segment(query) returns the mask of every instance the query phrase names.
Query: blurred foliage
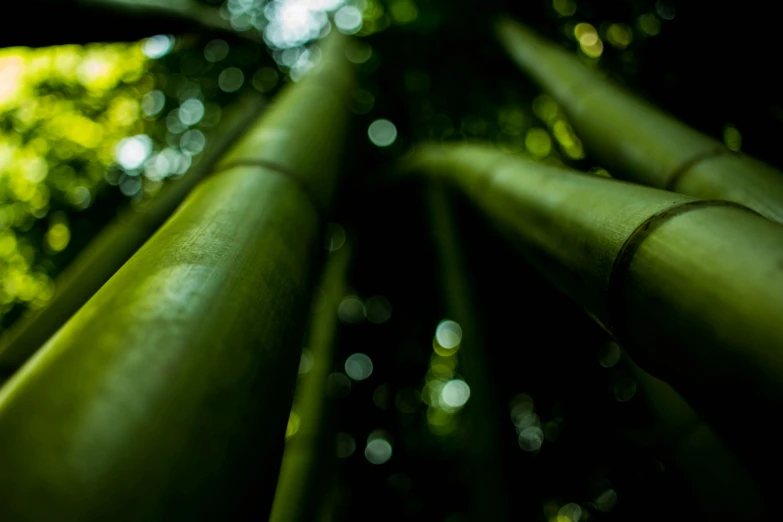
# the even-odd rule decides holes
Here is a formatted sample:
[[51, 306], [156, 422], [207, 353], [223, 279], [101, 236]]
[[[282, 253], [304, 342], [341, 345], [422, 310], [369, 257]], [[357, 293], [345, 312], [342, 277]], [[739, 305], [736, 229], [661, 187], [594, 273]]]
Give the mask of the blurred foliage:
[[0, 76], [3, 80], [0, 105], [0, 226], [2, 237], [0, 303], [4, 313], [20, 302], [41, 306], [52, 292], [47, 259], [65, 249], [70, 242], [69, 215], [89, 207], [96, 193], [102, 190], [107, 166], [114, 161], [116, 143], [124, 136], [142, 131], [140, 99], [151, 87], [152, 76], [145, 76], [146, 62], [139, 45], [116, 44], [112, 45], [70, 46], [42, 49], [7, 49], [0, 51]]
[[166, 179], [184, 175], [190, 166], [197, 163], [214, 126], [221, 120], [222, 108], [247, 90], [273, 95], [280, 77], [261, 45], [226, 34], [221, 38], [188, 36], [180, 40], [168, 35], [156, 35], [137, 43], [72, 45], [36, 49], [12, 48], [0, 50], [0, 202], [0, 310], [7, 322], [16, 318], [24, 306], [41, 307], [53, 293], [52, 279], [120, 207], [155, 196]]

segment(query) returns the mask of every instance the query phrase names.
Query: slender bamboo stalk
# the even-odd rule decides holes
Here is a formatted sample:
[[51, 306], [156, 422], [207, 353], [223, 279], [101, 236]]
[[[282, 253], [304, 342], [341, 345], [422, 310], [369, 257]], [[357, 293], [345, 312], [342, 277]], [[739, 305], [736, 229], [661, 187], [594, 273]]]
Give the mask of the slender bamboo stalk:
[[201, 161], [182, 178], [168, 183], [155, 198], [126, 211], [104, 228], [57, 279], [55, 293], [47, 306], [24, 317], [0, 337], [0, 382], [12, 374], [66, 322], [146, 241], [165, 221], [199, 182], [213, 170], [214, 166], [257, 118], [263, 105], [260, 99], [254, 96], [242, 99], [235, 105], [228, 109], [202, 156]]
[[576, 131], [597, 159], [606, 164], [615, 176], [645, 184], [687, 194], [704, 199], [721, 199], [740, 203], [775, 221], [783, 222], [783, 173], [759, 160], [743, 155], [733, 154], [720, 143], [687, 126], [605, 80], [582, 64], [575, 56], [535, 35], [531, 30], [511, 20], [503, 19], [496, 26], [497, 35], [514, 61], [545, 90], [551, 93], [567, 113]]
[[[76, 2], [90, 8], [104, 10], [121, 11], [131, 15], [142, 16], [148, 14], [178, 18], [194, 22], [207, 29], [231, 32], [235, 32], [232, 27], [230, 21], [221, 17], [218, 7], [213, 6], [193, 0], [76, 0]], [[243, 33], [236, 32], [241, 36], [251, 37]], [[256, 36], [255, 40], [260, 41]]]
[[477, 145], [422, 147], [410, 157], [407, 168], [458, 184], [474, 202], [505, 229], [534, 265], [626, 346], [630, 353], [654, 374], [671, 383], [708, 421], [739, 447], [749, 449], [728, 411], [774, 416], [782, 411], [783, 395], [783, 227], [735, 204], [721, 201], [701, 201], [685, 196], [616, 180], [592, 176], [532, 162]]
[[[0, 47], [13, 46], [31, 46], [36, 47], [67, 44], [87, 44], [97, 42], [134, 41], [157, 34], [191, 34], [209, 31], [235, 34], [241, 38], [259, 43], [262, 39], [259, 31], [252, 27], [248, 30], [238, 31], [232, 27], [231, 21], [222, 17], [218, 6], [206, 4], [197, 0], [29, 0], [16, 5], [13, 13], [8, 14], [0, 40]], [[68, 24], [46, 24], [45, 30], [30, 31], [30, 27], [39, 27], [42, 20], [60, 21], [68, 19]]]
[[666, 467], [682, 478], [705, 520], [769, 520], [769, 514], [756, 485], [737, 457], [728, 450], [713, 431], [678, 393], [667, 384], [644, 371], [624, 354], [621, 363], [633, 378], [641, 395], [651, 411], [656, 423], [654, 429], [656, 436], [654, 447]]
[[471, 389], [470, 400], [464, 409], [471, 421], [471, 438], [469, 450], [469, 464], [474, 481], [471, 489], [474, 493], [473, 507], [475, 520], [510, 520], [511, 514], [508, 493], [502, 481], [503, 473], [498, 442], [502, 437], [495, 413], [497, 401], [493, 400], [490, 374], [483, 351], [483, 336], [477, 318], [478, 314], [473, 305], [472, 292], [464, 263], [452, 207], [444, 188], [440, 183], [432, 183], [427, 188], [427, 200], [429, 204], [431, 228], [436, 246], [440, 268], [441, 290], [447, 313], [461, 326], [463, 335], [459, 350], [460, 370]]
[[352, 76], [339, 35], [334, 35], [324, 52], [320, 71], [287, 90], [211, 176], [202, 181], [158, 232], [0, 390], [1, 520], [214, 520], [269, 516], [299, 360], [300, 335], [312, 273], [321, 249], [321, 225], [337, 181], [338, 158], [348, 119], [346, 107]]
[[350, 245], [346, 243], [338, 250], [330, 254], [318, 296], [319, 301], [314, 304], [307, 347], [312, 351], [313, 363], [311, 369], [299, 379], [294, 400], [294, 407], [300, 420], [298, 430], [286, 444], [271, 514], [269, 522], [309, 522], [317, 519], [324, 502], [331, 471], [335, 471], [334, 434], [331, 428], [331, 404], [326, 393], [327, 380], [332, 368], [337, 321], [337, 309], [341, 299], [345, 294], [347, 272], [351, 256]]

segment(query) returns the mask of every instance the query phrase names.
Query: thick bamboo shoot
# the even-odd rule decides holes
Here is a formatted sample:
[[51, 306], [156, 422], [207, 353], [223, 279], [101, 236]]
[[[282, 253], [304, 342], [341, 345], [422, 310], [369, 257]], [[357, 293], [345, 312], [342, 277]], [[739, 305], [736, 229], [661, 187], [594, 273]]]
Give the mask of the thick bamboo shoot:
[[170, 520], [218, 520], [269, 517], [298, 364], [311, 275], [322, 251], [322, 219], [337, 181], [338, 159], [348, 119], [346, 104], [352, 75], [338, 38], [325, 50], [321, 70], [285, 92], [216, 172], [201, 182], [166, 223], [0, 391], [0, 491], [0, 519], [9, 521]]
[[506, 230], [534, 265], [625, 345], [631, 355], [652, 372], [672, 384], [708, 421], [739, 447], [748, 448], [728, 411], [775, 416], [783, 407], [783, 227], [731, 202], [701, 201], [678, 194], [548, 166], [501, 153], [487, 146], [423, 146], [410, 158], [408, 168], [451, 181], [461, 187], [473, 201]]
[[345, 293], [347, 272], [351, 258], [350, 245], [346, 244], [330, 254], [318, 296], [314, 305], [307, 345], [312, 353], [312, 366], [308, 372], [300, 377], [295, 396], [294, 406], [299, 422], [298, 430], [286, 444], [272, 510], [270, 522], [309, 522], [317, 519], [320, 511], [326, 506], [325, 498], [332, 472], [336, 471], [336, 460], [334, 450], [335, 433], [332, 429], [331, 403], [327, 394], [327, 382], [333, 366], [333, 357], [337, 324], [337, 309]]
[[237, 141], [257, 117], [263, 105], [260, 99], [254, 97], [240, 100], [237, 105], [229, 109], [209, 143], [200, 162], [181, 179], [168, 183], [156, 197], [124, 212], [114, 221], [107, 225], [89, 245], [78, 256], [56, 281], [55, 294], [46, 306], [27, 315], [0, 337], [0, 381], [11, 375], [69, 319], [144, 243], [165, 221], [198, 183], [213, 170], [214, 166]]
[[582, 64], [577, 57], [535, 35], [531, 30], [511, 20], [503, 19], [497, 25], [497, 34], [514, 61], [545, 90], [551, 93], [567, 113], [574, 128], [596, 158], [607, 165], [614, 176], [659, 188], [667, 189], [705, 199], [721, 199], [740, 203], [775, 221], [783, 222], [783, 173], [751, 157], [732, 153], [717, 141], [687, 126], [605, 80]]

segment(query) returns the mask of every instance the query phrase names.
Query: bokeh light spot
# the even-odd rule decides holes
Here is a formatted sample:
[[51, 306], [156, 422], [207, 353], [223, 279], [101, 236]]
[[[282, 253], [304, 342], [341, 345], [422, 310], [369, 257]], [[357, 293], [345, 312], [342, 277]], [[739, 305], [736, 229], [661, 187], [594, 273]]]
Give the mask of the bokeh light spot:
[[440, 401], [441, 405], [448, 409], [458, 409], [463, 407], [467, 402], [470, 397], [470, 388], [465, 381], [458, 379], [454, 379], [446, 382], [441, 391]]
[[362, 13], [357, 7], [351, 5], [347, 5], [340, 8], [334, 15], [334, 22], [337, 28], [341, 33], [351, 35], [357, 33], [362, 27], [363, 20]]
[[582, 516], [582, 510], [580, 505], [575, 503], [569, 503], [564, 505], [559, 509], [558, 514], [558, 522], [579, 522]]
[[344, 245], [346, 238], [346, 234], [345, 230], [341, 225], [334, 223], [327, 223], [325, 230], [324, 245], [325, 249], [331, 252], [338, 250]]
[[390, 319], [392, 312], [392, 308], [390, 302], [385, 298], [381, 296], [374, 296], [367, 300], [364, 306], [365, 317], [373, 324], [382, 324], [386, 322]]
[[143, 113], [148, 116], [153, 116], [158, 114], [164, 108], [165, 104], [166, 98], [163, 92], [159, 90], [154, 90], [147, 93], [142, 97], [141, 104], [141, 108]]
[[372, 122], [368, 128], [368, 135], [371, 142], [378, 147], [387, 147], [394, 143], [397, 137], [397, 130], [395, 125], [390, 121], [386, 119], [379, 119]]
[[546, 130], [539, 128], [531, 128], [527, 133], [525, 137], [525, 146], [530, 154], [537, 158], [543, 158], [550, 154], [552, 147], [552, 142], [549, 134]]
[[523, 451], [530, 452], [538, 451], [542, 446], [544, 439], [543, 431], [537, 426], [530, 426], [521, 431], [518, 438], [518, 442], [520, 447]]
[[150, 137], [146, 135], [138, 135], [120, 140], [115, 148], [115, 158], [117, 162], [123, 169], [132, 170], [140, 168], [151, 153], [152, 149], [152, 141]]
[[439, 345], [447, 350], [452, 350], [456, 348], [460, 345], [462, 338], [462, 329], [459, 324], [451, 320], [444, 320], [440, 322], [436, 328], [435, 339]]
[[327, 395], [333, 398], [345, 397], [350, 393], [351, 387], [351, 381], [344, 373], [331, 373], [327, 379]]
[[368, 461], [373, 464], [378, 465], [384, 464], [390, 460], [392, 455], [392, 446], [386, 439], [378, 438], [368, 442], [365, 451], [365, 456]]
[[336, 456], [341, 459], [350, 457], [355, 452], [356, 446], [355, 440], [350, 434], [343, 432], [336, 433]]
[[175, 40], [173, 36], [167, 35], [156, 35], [144, 40], [141, 47], [143, 54], [149, 58], [154, 59], [161, 58], [170, 52], [174, 46]]
[[213, 63], [221, 61], [227, 57], [229, 52], [229, 47], [228, 43], [221, 39], [216, 39], [209, 42], [205, 47], [204, 52], [204, 56], [207, 61]]
[[344, 365], [346, 374], [352, 379], [356, 381], [361, 381], [369, 378], [373, 371], [373, 364], [371, 359], [366, 355], [359, 352], [348, 357]]
[[607, 368], [612, 368], [619, 362], [622, 354], [622, 350], [618, 344], [614, 342], [607, 342], [599, 349], [599, 362], [602, 367]]
[[205, 108], [203, 102], [200, 100], [195, 98], [191, 98], [184, 101], [181, 105], [178, 112], [178, 117], [182, 124], [189, 126], [197, 124], [203, 117], [205, 113]]
[[636, 382], [631, 378], [626, 376], [619, 379], [614, 386], [613, 391], [615, 398], [620, 402], [626, 402], [630, 400], [634, 397], [637, 390]]
[[234, 67], [230, 67], [221, 72], [218, 79], [218, 84], [221, 90], [228, 93], [234, 92], [240, 89], [244, 82], [244, 74], [241, 69]]
[[606, 512], [610, 511], [617, 503], [617, 495], [614, 489], [608, 489], [596, 498], [595, 503], [596, 507], [599, 511]]
[[361, 322], [364, 318], [364, 304], [358, 297], [350, 296], [343, 299], [339, 305], [337, 311], [339, 319], [344, 323], [355, 324]]

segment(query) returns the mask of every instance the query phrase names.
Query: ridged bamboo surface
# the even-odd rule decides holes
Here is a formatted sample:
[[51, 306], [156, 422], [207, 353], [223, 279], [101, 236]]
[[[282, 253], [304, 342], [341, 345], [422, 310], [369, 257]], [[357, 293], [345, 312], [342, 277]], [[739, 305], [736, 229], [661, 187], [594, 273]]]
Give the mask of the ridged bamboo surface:
[[731, 202], [697, 200], [687, 196], [544, 165], [478, 145], [436, 146], [422, 146], [409, 160], [407, 168], [450, 181], [466, 192], [473, 202], [496, 221], [535, 266], [617, 338], [642, 367], [673, 385], [726, 439], [752, 450], [737, 432], [729, 410], [750, 416], [780, 412], [783, 401], [783, 227]]
[[615, 85], [581, 63], [577, 56], [542, 38], [526, 27], [509, 19], [501, 19], [495, 27], [498, 37], [515, 63], [538, 84], [552, 95], [567, 113], [571, 123], [591, 154], [608, 167], [613, 176], [651, 186], [679, 192], [703, 199], [720, 199], [737, 202], [777, 222], [783, 222], [783, 172], [751, 157], [731, 152], [719, 142], [695, 130]]
[[[216, 520], [269, 517], [302, 345], [302, 331], [313, 276], [323, 255], [322, 224], [339, 173], [338, 160], [348, 118], [345, 102], [353, 76], [342, 49], [342, 41], [336, 34], [327, 45], [321, 71], [284, 91], [251, 132], [252, 148], [241, 140], [231, 158], [197, 186], [165, 224], [0, 391], [0, 461], [2, 465], [0, 519], [9, 521]], [[319, 109], [329, 120], [310, 117]]]

